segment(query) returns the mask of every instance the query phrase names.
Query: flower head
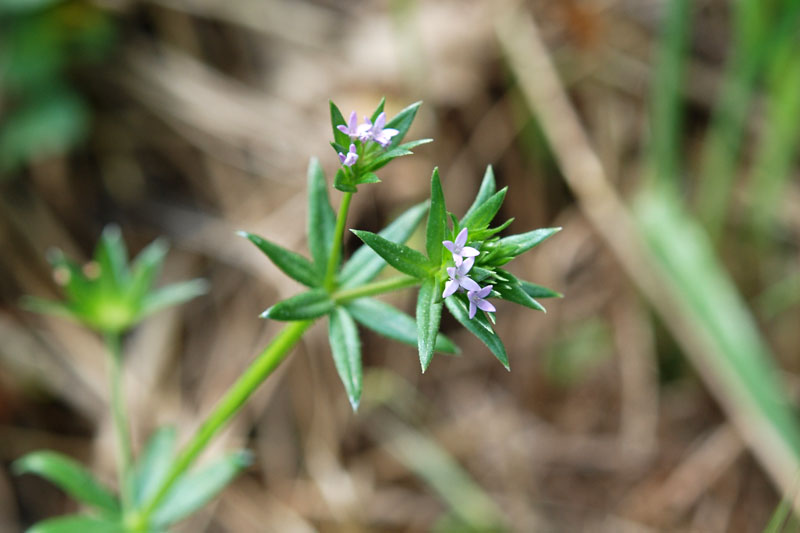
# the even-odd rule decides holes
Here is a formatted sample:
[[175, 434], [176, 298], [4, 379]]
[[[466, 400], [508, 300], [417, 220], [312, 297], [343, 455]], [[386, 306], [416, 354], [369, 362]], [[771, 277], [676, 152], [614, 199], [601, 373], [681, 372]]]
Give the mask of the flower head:
[[356, 111], [352, 111], [350, 115], [349, 120], [347, 125], [338, 125], [337, 129], [342, 132], [349, 136], [351, 139], [355, 139], [359, 134], [358, 129], [359, 127], [357, 123], [357, 115]]
[[347, 154], [340, 152], [338, 154], [341, 164], [345, 166], [351, 166], [356, 163], [359, 157], [357, 153], [355, 144], [351, 143]]
[[447, 240], [443, 242], [444, 247], [448, 249], [452, 253], [454, 261], [457, 261], [457, 258], [470, 257], [478, 256], [480, 253], [476, 248], [465, 246], [468, 238], [468, 228], [463, 228], [459, 233], [455, 239], [455, 242]]
[[[399, 130], [392, 128], [384, 128], [386, 121], [386, 116], [384, 112], [381, 112], [376, 119], [375, 123], [371, 125], [371, 129], [372, 139], [384, 148], [386, 148], [391, 141], [392, 137], [398, 134]], [[366, 122], [370, 122], [368, 118]]]
[[455, 293], [460, 287], [469, 291], [475, 291], [480, 290], [480, 286], [473, 280], [469, 278], [467, 274], [474, 264], [474, 258], [470, 257], [465, 260], [458, 257], [455, 267], [448, 267], [447, 272], [450, 278], [446, 285], [442, 295], [444, 299]]
[[467, 296], [469, 303], [469, 318], [472, 319], [476, 315], [477, 309], [489, 312], [495, 312], [496, 308], [492, 304], [485, 300], [491, 291], [493, 287], [491, 284], [477, 290], [469, 290]]

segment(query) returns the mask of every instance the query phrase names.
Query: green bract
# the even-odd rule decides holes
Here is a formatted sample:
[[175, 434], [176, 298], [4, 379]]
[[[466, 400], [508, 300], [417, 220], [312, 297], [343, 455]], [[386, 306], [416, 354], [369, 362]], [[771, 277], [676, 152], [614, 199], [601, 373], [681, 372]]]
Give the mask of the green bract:
[[63, 287], [66, 298], [63, 302], [51, 301], [29, 296], [23, 298], [22, 305], [31, 311], [60, 316], [79, 322], [98, 332], [118, 334], [128, 330], [149, 315], [167, 307], [188, 301], [206, 292], [208, 286], [204, 280], [197, 279], [153, 289], [153, 285], [162, 265], [167, 249], [164, 241], [156, 240], [143, 250], [132, 263], [128, 265], [128, 254], [118, 226], [111, 225], [106, 227], [96, 248], [93, 260], [82, 268], [68, 258], [59, 249], [51, 252], [49, 258], [54, 268], [55, 279]]

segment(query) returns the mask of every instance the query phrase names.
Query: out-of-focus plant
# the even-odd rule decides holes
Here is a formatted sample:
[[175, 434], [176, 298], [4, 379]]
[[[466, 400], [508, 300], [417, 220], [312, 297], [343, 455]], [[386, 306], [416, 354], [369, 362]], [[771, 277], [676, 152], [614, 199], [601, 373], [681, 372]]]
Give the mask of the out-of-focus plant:
[[[423, 372], [428, 367], [435, 352], [458, 353], [455, 344], [439, 332], [443, 307], [485, 344], [507, 369], [510, 365], [503, 344], [493, 329], [495, 308], [490, 298], [502, 299], [541, 311], [545, 310], [535, 299], [561, 296], [554, 291], [517, 278], [501, 267], [556, 233], [560, 228], [545, 228], [517, 235], [498, 237], [512, 220], [490, 227], [506, 196], [506, 189], [497, 191], [492, 168], [488, 168], [473, 204], [461, 219], [447, 211], [438, 170], [433, 170], [430, 201], [411, 208], [379, 233], [352, 230], [365, 244], [342, 265], [342, 247], [350, 203], [359, 186], [380, 181], [375, 171], [431, 139], [401, 143], [416, 116], [420, 103], [413, 104], [388, 121], [382, 103], [360, 124], [354, 111], [347, 122], [334, 103], [330, 104], [334, 148], [341, 164], [333, 183], [343, 193], [338, 213], [331, 207], [325, 177], [319, 162], [312, 158], [308, 172], [308, 238], [310, 259], [253, 234], [240, 232], [272, 260], [280, 270], [309, 289], [269, 307], [261, 317], [289, 322], [226, 393], [183, 449], [175, 453], [175, 431], [163, 428], [152, 437], [143, 455], [134, 462], [121, 392], [119, 335], [155, 310], [196, 296], [204, 287], [195, 280], [151, 292], [149, 288], [164, 254], [158, 241], [144, 251], [130, 269], [118, 229], [105, 231], [93, 262], [81, 269], [60, 254], [52, 254], [57, 279], [64, 285], [68, 299], [63, 304], [35, 299], [25, 300], [30, 308], [74, 319], [105, 335], [112, 356], [112, 410], [118, 435], [120, 499], [97, 482], [79, 464], [52, 452], [36, 452], [17, 461], [18, 471], [42, 474], [92, 509], [94, 514], [58, 518], [35, 525], [33, 531], [42, 533], [94, 531], [160, 532], [202, 506], [228, 483], [248, 462], [248, 454], [240, 451], [225, 456], [200, 469], [191, 469], [198, 455], [280, 363], [317, 318], [326, 318], [332, 357], [354, 411], [359, 405], [362, 389], [361, 345], [357, 322], [389, 338], [417, 346]], [[416, 319], [372, 296], [419, 285]], [[427, 213], [425, 254], [404, 244]], [[374, 280], [388, 263], [401, 273], [392, 277]]]
[[85, 97], [70, 83], [70, 76], [75, 68], [97, 63], [107, 57], [115, 41], [116, 31], [110, 16], [95, 3], [82, 0], [4, 0], [0, 5], [0, 119], [0, 176], [9, 175], [27, 162], [62, 153], [79, 143], [88, 131], [90, 113]]

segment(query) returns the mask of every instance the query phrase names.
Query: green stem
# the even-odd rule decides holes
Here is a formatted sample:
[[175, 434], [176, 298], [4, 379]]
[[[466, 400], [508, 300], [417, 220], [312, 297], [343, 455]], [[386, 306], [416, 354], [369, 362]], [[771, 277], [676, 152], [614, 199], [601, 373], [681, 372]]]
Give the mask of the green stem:
[[398, 276], [394, 277], [360, 286], [350, 289], [341, 290], [333, 293], [332, 298], [337, 304], [345, 303], [360, 298], [384, 293], [413, 286], [419, 283], [419, 279], [409, 276]]
[[305, 332], [312, 324], [312, 320], [289, 322], [284, 328], [262, 352], [227, 392], [189, 442], [183, 449], [173, 464], [171, 469], [152, 499], [145, 506], [140, 519], [142, 523], [147, 523], [148, 517], [162, 501], [174, 484], [193, 462], [209, 442], [236, 413], [253, 393], [286, 357]]
[[324, 287], [329, 291], [334, 288], [336, 270], [341, 256], [341, 251], [346, 221], [350, 203], [353, 193], [349, 192], [345, 192], [342, 197], [339, 210], [337, 216], [333, 242], [326, 270], [324, 282]]
[[123, 509], [129, 509], [132, 502], [131, 498], [130, 483], [131, 479], [130, 472], [132, 461], [131, 442], [129, 428], [124, 401], [122, 370], [122, 357], [121, 342], [119, 333], [105, 333], [105, 340], [111, 358], [111, 408], [117, 443], [117, 464], [119, 483]]

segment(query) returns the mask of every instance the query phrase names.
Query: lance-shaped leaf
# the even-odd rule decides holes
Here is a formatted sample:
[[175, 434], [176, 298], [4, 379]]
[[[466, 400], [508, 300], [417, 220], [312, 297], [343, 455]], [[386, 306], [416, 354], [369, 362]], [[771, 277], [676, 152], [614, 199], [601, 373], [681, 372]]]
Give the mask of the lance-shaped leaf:
[[463, 218], [461, 222], [461, 226], [470, 228], [470, 231], [474, 230], [476, 231], [481, 230], [487, 227], [500, 209], [506, 195], [507, 187], [505, 187], [491, 196], [483, 203], [471, 213]]
[[119, 533], [126, 530], [124, 525], [117, 520], [79, 515], [69, 515], [46, 520], [38, 523], [26, 530], [26, 533]]
[[315, 266], [320, 275], [324, 275], [326, 269], [335, 230], [335, 222], [336, 216], [330, 204], [325, 177], [318, 159], [312, 158], [309, 163], [308, 174], [308, 187], [309, 201], [307, 231], [308, 235], [308, 242], [312, 258]]
[[166, 241], [162, 239], [156, 239], [140, 252], [132, 264], [131, 282], [128, 294], [131, 302], [139, 302], [150, 289], [158, 276], [168, 249]]
[[438, 276], [431, 276], [423, 281], [419, 292], [416, 309], [418, 348], [422, 372], [426, 371], [432, 359], [440, 324], [442, 307], [441, 294], [442, 290]]
[[[341, 166], [337, 171], [334, 178], [334, 188], [343, 192], [357, 192], [357, 189], [353, 172], [350, 167]], [[339, 152], [346, 153], [347, 149]]]
[[[362, 245], [342, 268], [340, 279], [341, 287], [348, 288], [363, 284], [373, 279], [387, 264], [385, 260], [367, 245]], [[423, 202], [408, 209], [378, 234], [385, 239], [400, 244], [404, 243], [411, 235], [420, 222], [428, 207], [428, 202]]]
[[[464, 216], [462, 220], [465, 220], [473, 216], [474, 212], [482, 205], [493, 195], [496, 193], [496, 184], [492, 166], [490, 164], [486, 169], [482, 182], [477, 195], [473, 203]], [[463, 221], [460, 226], [464, 226]]]
[[114, 515], [119, 514], [120, 508], [117, 500], [111, 491], [102, 485], [81, 465], [72, 459], [56, 452], [50, 451], [38, 451], [27, 454], [13, 463], [13, 471], [18, 474], [30, 473], [38, 475], [46, 479], [77, 500], [109, 514]]
[[[391, 339], [413, 346], [418, 346], [417, 325], [414, 319], [409, 315], [382, 301], [370, 298], [362, 298], [347, 304], [347, 308], [351, 315], [361, 324], [374, 331]], [[436, 337], [434, 349], [437, 352], [456, 355], [460, 352], [457, 346], [447, 337], [440, 333]]]
[[252, 461], [250, 453], [242, 450], [230, 453], [197, 470], [190, 472], [182, 477], [174, 486], [152, 516], [152, 523], [157, 527], [163, 527], [181, 520], [206, 504], [222, 490], [241, 470], [250, 465]]
[[376, 234], [367, 231], [359, 230], [350, 230], [355, 234], [368, 246], [371, 248], [388, 263], [399, 271], [414, 277], [421, 278], [426, 278], [432, 273], [433, 267], [425, 256], [419, 252], [404, 245], [398, 244], [388, 240]]
[[334, 303], [326, 290], [319, 288], [295, 295], [274, 305], [263, 312], [260, 317], [284, 321], [303, 320], [317, 318], [331, 312], [334, 307]]
[[445, 298], [445, 303], [450, 313], [466, 328], [485, 344], [506, 369], [510, 370], [507, 354], [501, 340], [494, 331], [482, 313], [478, 313], [473, 319], [469, 318], [467, 303], [458, 294]]
[[371, 122], [374, 123], [377, 119], [378, 116], [384, 111], [385, 101], [385, 97], [382, 97], [378, 105], [375, 110], [372, 114], [370, 118]]
[[362, 369], [360, 340], [355, 322], [348, 312], [343, 307], [338, 307], [329, 315], [329, 342], [337, 371], [344, 386], [353, 410], [357, 410], [360, 401], [362, 390]]
[[150, 438], [141, 457], [138, 462], [134, 474], [133, 493], [135, 505], [140, 505], [148, 501], [156, 492], [161, 483], [165, 478], [174, 459], [174, 455], [177, 433], [174, 427], [161, 427]]
[[561, 230], [563, 228], [557, 227], [552, 228], [542, 228], [521, 234], [508, 236], [500, 239], [497, 243], [498, 246], [514, 246], [513, 256], [517, 256], [531, 249]]
[[358, 185], [363, 184], [380, 183], [381, 181], [375, 173], [366, 171], [362, 171], [358, 176], [358, 178], [356, 182]]
[[60, 317], [75, 321], [80, 321], [80, 317], [76, 316], [72, 308], [65, 303], [26, 295], [21, 298], [20, 303], [21, 307], [31, 312]]
[[520, 284], [522, 288], [527, 294], [533, 298], [562, 298], [563, 294], [548, 288], [523, 280], [519, 280]]
[[413, 141], [400, 145], [381, 154], [364, 167], [363, 171], [375, 171], [385, 166], [395, 158], [413, 154], [411, 149], [417, 146], [429, 143], [434, 139], [426, 138]]
[[429, 260], [432, 264], [437, 265], [441, 264], [442, 258], [443, 242], [445, 239], [445, 235], [447, 223], [447, 213], [445, 205], [445, 201], [439, 175], [438, 168], [434, 168], [431, 180], [431, 204], [427, 223], [426, 234], [426, 248]]
[[142, 302], [142, 306], [140, 312], [139, 317], [144, 317], [171, 306], [180, 304], [190, 300], [207, 292], [209, 287], [208, 282], [202, 279], [197, 279], [168, 285], [146, 295]]
[[418, 102], [411, 104], [386, 123], [385, 128], [393, 128], [398, 130], [398, 134], [393, 137], [391, 142], [388, 147], [390, 149], [396, 147], [401, 143], [412, 123], [418, 110], [422, 103], [420, 100]]
[[497, 273], [507, 281], [495, 284], [493, 289], [505, 300], [536, 310], [546, 312], [545, 308], [529, 295], [522, 287], [518, 279], [510, 273], [498, 268]]
[[331, 122], [334, 139], [334, 141], [340, 148], [333, 147], [339, 151], [346, 151], [346, 147], [350, 145], [350, 139], [348, 135], [338, 129], [337, 126], [342, 125], [347, 126], [346, 120], [339, 109], [333, 101], [329, 101]]
[[108, 283], [108, 289], [116, 289], [124, 286], [128, 283], [129, 273], [127, 264], [128, 258], [127, 249], [123, 240], [119, 226], [111, 224], [104, 228], [100, 239], [95, 250], [94, 259], [99, 266], [102, 274], [99, 278], [101, 282]]
[[286, 249], [259, 236], [241, 230], [238, 234], [248, 239], [260, 249], [263, 253], [269, 257], [278, 268], [293, 279], [309, 287], [318, 287], [321, 283], [320, 274], [308, 259], [296, 253]]

